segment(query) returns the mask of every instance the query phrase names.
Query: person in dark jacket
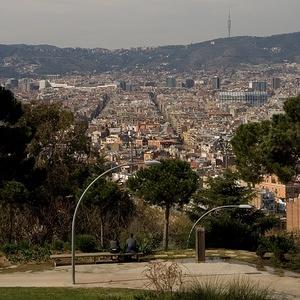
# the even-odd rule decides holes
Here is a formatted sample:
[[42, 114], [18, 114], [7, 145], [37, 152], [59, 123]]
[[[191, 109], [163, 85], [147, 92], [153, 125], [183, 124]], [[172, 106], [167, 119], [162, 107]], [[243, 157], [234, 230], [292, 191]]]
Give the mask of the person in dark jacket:
[[136, 253], [137, 251], [137, 243], [133, 236], [133, 234], [130, 234], [130, 236], [126, 241], [126, 252], [129, 253]]

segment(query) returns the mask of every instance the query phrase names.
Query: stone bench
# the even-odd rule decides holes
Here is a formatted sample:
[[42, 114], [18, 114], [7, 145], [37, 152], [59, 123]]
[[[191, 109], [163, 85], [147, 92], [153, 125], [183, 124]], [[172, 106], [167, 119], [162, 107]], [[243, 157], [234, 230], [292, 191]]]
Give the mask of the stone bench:
[[[78, 261], [79, 260], [92, 259], [93, 263], [108, 261], [123, 261], [127, 258], [132, 259], [139, 261], [141, 256], [144, 254], [139, 252], [137, 253], [118, 253], [102, 252], [99, 252], [95, 253], [76, 253], [74, 258]], [[50, 258], [53, 262], [54, 266], [61, 265], [62, 263], [63, 262], [69, 262], [64, 264], [71, 264], [71, 262], [72, 254], [54, 254], [56, 255], [51, 255]]]

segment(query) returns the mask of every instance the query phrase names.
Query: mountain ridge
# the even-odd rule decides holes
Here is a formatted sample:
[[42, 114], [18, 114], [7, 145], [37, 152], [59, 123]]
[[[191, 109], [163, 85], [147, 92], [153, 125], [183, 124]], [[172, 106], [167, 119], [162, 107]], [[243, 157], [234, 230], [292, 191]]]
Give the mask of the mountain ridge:
[[11, 45], [0, 44], [0, 76], [12, 77], [48, 75], [53, 74], [84, 73], [98, 73], [110, 71], [127, 71], [139, 68], [149, 70], [176, 70], [181, 71], [229, 67], [235, 67], [241, 64], [272, 64], [286, 61], [300, 63], [300, 32], [293, 32], [265, 37], [249, 36], [242, 36], [227, 38], [219, 38], [207, 41], [185, 45], [169, 45], [165, 46], [109, 50], [104, 48], [92, 48], [68, 47], [62, 48], [46, 44], [38, 45], [17, 44]]

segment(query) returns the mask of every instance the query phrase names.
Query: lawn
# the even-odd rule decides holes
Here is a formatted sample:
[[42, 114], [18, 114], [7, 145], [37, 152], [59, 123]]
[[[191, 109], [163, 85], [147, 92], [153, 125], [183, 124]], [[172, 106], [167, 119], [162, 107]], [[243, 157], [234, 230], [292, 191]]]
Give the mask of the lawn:
[[132, 300], [134, 295], [140, 293], [134, 290], [118, 289], [88, 288], [90, 289], [72, 288], [0, 288], [0, 300], [117, 300], [121, 299], [128, 300]]
[[121, 289], [88, 288], [87, 289], [77, 288], [0, 288], [0, 300], [72, 300], [188, 300], [269, 300], [274, 299], [272, 295], [266, 290], [261, 290], [256, 287], [246, 283], [245, 284], [234, 283], [228, 286], [223, 286], [216, 287], [205, 285], [197, 287], [188, 291], [174, 292], [176, 293], [160, 293]]

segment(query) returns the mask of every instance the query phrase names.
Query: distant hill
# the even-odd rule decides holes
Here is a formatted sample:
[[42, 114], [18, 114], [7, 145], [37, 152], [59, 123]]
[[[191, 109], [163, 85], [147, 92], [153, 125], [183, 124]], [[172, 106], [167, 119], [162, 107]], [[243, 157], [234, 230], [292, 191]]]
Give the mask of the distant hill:
[[218, 39], [211, 41], [187, 45], [166, 46], [153, 48], [147, 48], [123, 49], [111, 51], [106, 49], [62, 48], [46, 45], [0, 45], [0, 76], [12, 77], [54, 74], [81, 73], [92, 72], [96, 73], [114, 70], [121, 70], [126, 71], [138, 68], [142, 68], [152, 70], [167, 70], [176, 69], [179, 71], [194, 69], [204, 69], [227, 67], [234, 67], [240, 64], [270, 64], [287, 61], [300, 63], [300, 32], [287, 34], [275, 35], [267, 37], [251, 37], [247, 36]]

